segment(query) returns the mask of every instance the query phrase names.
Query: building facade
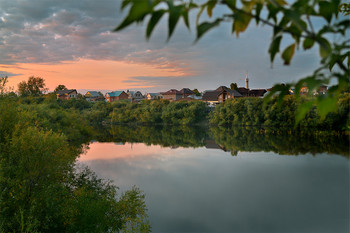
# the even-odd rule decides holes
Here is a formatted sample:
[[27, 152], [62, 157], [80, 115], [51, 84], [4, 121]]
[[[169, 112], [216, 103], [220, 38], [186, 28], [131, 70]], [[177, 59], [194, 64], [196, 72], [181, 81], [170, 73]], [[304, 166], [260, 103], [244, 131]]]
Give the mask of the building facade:
[[57, 99], [66, 100], [68, 100], [72, 98], [76, 98], [78, 93], [77, 93], [76, 89], [72, 89], [68, 90], [60, 90], [56, 92], [56, 95]]
[[119, 100], [128, 100], [128, 95], [123, 91], [113, 91], [115, 92], [110, 92], [106, 93], [105, 98], [106, 101], [109, 102], [113, 102]]

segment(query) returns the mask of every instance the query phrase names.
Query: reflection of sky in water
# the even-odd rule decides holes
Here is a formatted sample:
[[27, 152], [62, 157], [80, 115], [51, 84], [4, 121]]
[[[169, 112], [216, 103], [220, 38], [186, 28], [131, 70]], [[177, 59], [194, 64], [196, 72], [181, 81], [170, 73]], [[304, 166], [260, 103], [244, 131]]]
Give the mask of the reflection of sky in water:
[[272, 153], [258, 152], [251, 153], [239, 151], [238, 156], [232, 157], [230, 153], [219, 150], [210, 150], [203, 148], [190, 149], [181, 148], [173, 149], [156, 146], [146, 146], [142, 143], [119, 145], [112, 143], [92, 143], [86, 155], [81, 156], [80, 160], [94, 170], [101, 177], [113, 180], [122, 190], [129, 189], [133, 184], [145, 191], [147, 205], [153, 232], [308, 232], [349, 232], [349, 164], [348, 159], [335, 155], [320, 155], [280, 156]]

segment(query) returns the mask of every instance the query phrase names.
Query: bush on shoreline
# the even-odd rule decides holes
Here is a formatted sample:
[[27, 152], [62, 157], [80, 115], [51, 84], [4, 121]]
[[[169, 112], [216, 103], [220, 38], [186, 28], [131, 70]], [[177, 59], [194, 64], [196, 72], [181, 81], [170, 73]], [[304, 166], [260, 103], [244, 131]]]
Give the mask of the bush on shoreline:
[[321, 130], [331, 130], [342, 131], [348, 129], [349, 123], [349, 110], [350, 94], [344, 94], [338, 101], [338, 108], [336, 112], [329, 113], [323, 120], [317, 113], [316, 108], [312, 108], [300, 122], [295, 126], [295, 121], [296, 111], [299, 105], [294, 96], [288, 96], [284, 98], [281, 106], [279, 106], [276, 98], [265, 106], [263, 99], [251, 97], [252, 98], [242, 98], [229, 100], [215, 107], [214, 111], [210, 115], [210, 123], [215, 125], [224, 126], [247, 126], [270, 127], [275, 127], [290, 128], [296, 130], [314, 129]]

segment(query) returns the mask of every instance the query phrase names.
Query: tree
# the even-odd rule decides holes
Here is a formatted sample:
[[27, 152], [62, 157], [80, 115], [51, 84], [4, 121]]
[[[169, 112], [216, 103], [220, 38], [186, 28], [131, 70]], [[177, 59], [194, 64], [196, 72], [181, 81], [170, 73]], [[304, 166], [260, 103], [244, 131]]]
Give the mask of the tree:
[[46, 87], [44, 78], [31, 76], [32, 77], [29, 77], [28, 81], [23, 81], [18, 84], [18, 91], [19, 95], [24, 96], [38, 96], [44, 94], [42, 93], [48, 89]]
[[62, 90], [68, 90], [65, 85], [59, 85], [55, 88], [54, 92], [56, 92]]
[[6, 91], [6, 90], [5, 86], [8, 81], [8, 77], [6, 75], [5, 77], [1, 77], [0, 80], [0, 96], [2, 96]]
[[[318, 44], [321, 61], [320, 67], [309, 76], [301, 79], [296, 83], [289, 83], [285, 85], [275, 85], [267, 97], [267, 101], [277, 93], [280, 105], [284, 96], [288, 94], [290, 88], [295, 88], [297, 98], [299, 98], [299, 92], [302, 86], [306, 85], [310, 91], [316, 90], [322, 85], [330, 85], [330, 80], [337, 80], [336, 84], [330, 86], [327, 95], [317, 97], [300, 105], [296, 119], [299, 122], [311, 108], [316, 105], [319, 113], [323, 119], [329, 112], [337, 110], [337, 100], [342, 92], [348, 89], [350, 76], [349, 68], [350, 64], [350, 54], [349, 50], [350, 40], [346, 40], [346, 32], [350, 26], [350, 19], [338, 19], [338, 11], [348, 15], [350, 3], [340, 4], [340, 0], [313, 0], [309, 1], [297, 0], [291, 4], [283, 0], [255, 0], [251, 1], [221, 0], [206, 0], [201, 4], [197, 4], [192, 1], [152, 0], [123, 0], [121, 8], [125, 9], [129, 6], [129, 13], [121, 23], [114, 30], [119, 31], [133, 23], [142, 22], [149, 18], [146, 30], [146, 39], [150, 38], [153, 30], [163, 16], [168, 14], [168, 40], [171, 37], [180, 18], [184, 20], [186, 27], [190, 28], [189, 12], [197, 11], [196, 30], [196, 42], [206, 33], [224, 22], [232, 22], [232, 32], [238, 36], [246, 30], [252, 20], [255, 20], [257, 25], [269, 25], [273, 30], [273, 36], [268, 51], [272, 63], [279, 52], [285, 65], [289, 65], [297, 48], [307, 50]], [[225, 6], [229, 12], [212, 20], [200, 22], [201, 16], [205, 11], [209, 19], [213, 16], [213, 10], [219, 4]], [[313, 22], [321, 19], [326, 23], [320, 28], [314, 27]], [[284, 49], [280, 50], [282, 42], [290, 43]], [[329, 38], [336, 38], [337, 40], [330, 42]]]
[[196, 96], [200, 96], [201, 95], [199, 91], [197, 90], [199, 89], [193, 89], [195, 90], [191, 90], [195, 93]]
[[232, 90], [237, 90], [238, 86], [237, 87], [237, 83], [232, 83], [231, 82], [230, 87]]

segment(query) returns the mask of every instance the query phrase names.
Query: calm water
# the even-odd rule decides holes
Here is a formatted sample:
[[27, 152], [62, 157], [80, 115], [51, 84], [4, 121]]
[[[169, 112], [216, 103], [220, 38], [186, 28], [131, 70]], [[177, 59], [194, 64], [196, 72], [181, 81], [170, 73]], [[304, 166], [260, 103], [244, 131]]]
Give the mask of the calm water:
[[256, 149], [252, 152], [246, 152], [237, 150], [233, 153], [226, 150], [222, 144], [216, 144], [218, 140], [198, 138], [204, 144], [192, 147], [185, 143], [187, 148], [174, 145], [162, 146], [148, 142], [94, 142], [89, 145], [90, 149], [80, 157], [79, 162], [87, 165], [102, 178], [110, 179], [123, 190], [128, 189], [135, 185], [141, 188], [146, 195], [146, 202], [153, 232], [310, 232], [349, 232], [349, 160], [347, 156], [327, 153], [320, 153], [294, 152], [299, 156], [291, 155], [283, 155], [279, 152], [263, 152]]

